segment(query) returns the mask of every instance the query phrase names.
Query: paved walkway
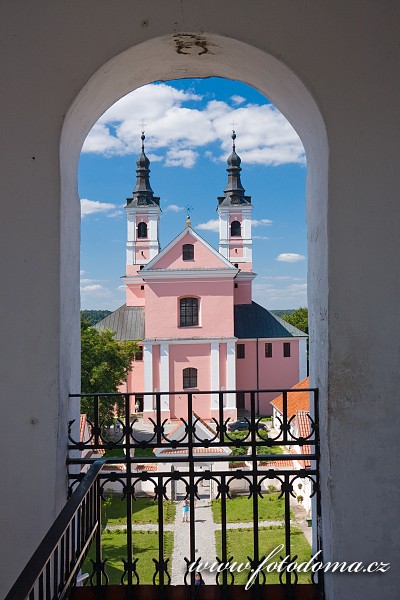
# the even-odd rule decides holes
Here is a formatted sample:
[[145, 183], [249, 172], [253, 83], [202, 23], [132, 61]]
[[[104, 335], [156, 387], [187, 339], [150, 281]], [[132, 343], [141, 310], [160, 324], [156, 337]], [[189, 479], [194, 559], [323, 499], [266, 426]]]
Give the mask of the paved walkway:
[[[216, 557], [215, 538], [214, 533], [217, 527], [214, 523], [211, 508], [210, 500], [206, 499], [197, 500], [195, 511], [196, 559], [200, 556], [202, 561], [214, 561]], [[172, 557], [171, 580], [172, 585], [180, 585], [184, 583], [183, 579], [186, 568], [186, 564], [185, 557], [190, 558], [189, 527], [189, 523], [182, 523], [182, 504], [180, 503], [177, 508], [174, 530], [174, 548]], [[204, 571], [202, 575], [206, 584], [215, 584], [215, 574]]]

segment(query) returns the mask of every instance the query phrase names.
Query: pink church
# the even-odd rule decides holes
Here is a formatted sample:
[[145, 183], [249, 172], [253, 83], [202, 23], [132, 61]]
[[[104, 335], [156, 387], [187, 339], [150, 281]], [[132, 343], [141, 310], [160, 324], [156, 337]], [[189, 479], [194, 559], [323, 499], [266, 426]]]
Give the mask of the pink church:
[[[187, 391], [193, 392], [193, 409], [203, 420], [218, 416], [218, 394], [196, 395], [196, 391], [238, 390], [224, 394], [224, 416], [236, 419], [238, 411], [249, 410], [250, 395], [239, 390], [290, 388], [307, 376], [306, 335], [280, 319], [252, 300], [252, 283], [256, 275], [252, 269], [252, 204], [241, 183], [241, 160], [235, 150], [235, 133], [232, 134], [233, 150], [228, 159], [228, 181], [223, 196], [218, 197], [219, 235], [219, 249], [212, 248], [192, 227], [188, 216], [184, 230], [161, 251], [159, 241], [160, 197], [154, 197], [149, 178], [149, 161], [144, 151], [144, 135], [142, 135], [142, 152], [137, 162], [137, 180], [132, 198], [127, 199], [126, 211], [127, 217], [126, 274], [123, 278], [126, 288], [126, 303], [96, 325], [100, 329], [109, 328], [116, 332], [116, 340], [139, 340], [140, 347], [123, 391], [135, 393], [145, 420], [154, 416], [153, 397], [142, 393], [177, 391], [174, 395], [162, 395], [163, 418], [176, 419], [186, 416]], [[271, 415], [270, 401], [277, 394], [259, 393], [256, 397], [258, 414]]]

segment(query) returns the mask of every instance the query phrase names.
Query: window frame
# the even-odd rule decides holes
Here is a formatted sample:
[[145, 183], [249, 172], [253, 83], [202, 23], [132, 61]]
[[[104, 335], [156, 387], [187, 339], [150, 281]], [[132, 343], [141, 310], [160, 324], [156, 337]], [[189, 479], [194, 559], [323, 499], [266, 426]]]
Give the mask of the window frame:
[[[240, 343], [236, 344], [236, 358], [239, 359], [245, 359], [245, 354], [246, 356], [245, 349], [245, 344], [243, 343]], [[239, 350], [240, 347], [240, 352]]]
[[265, 358], [272, 358], [273, 356], [273, 346], [271, 342], [266, 342], [265, 345]]
[[142, 345], [138, 345], [138, 349], [135, 351], [134, 356], [134, 360], [137, 361], [143, 361], [143, 347]]
[[290, 346], [291, 346], [290, 342], [284, 342], [283, 345], [283, 357], [286, 358], [290, 358], [291, 356], [291, 350]]
[[198, 369], [194, 367], [185, 367], [182, 372], [182, 381], [183, 389], [198, 389]]
[[[190, 296], [186, 296], [179, 299], [179, 311], [178, 315], [179, 321], [179, 328], [194, 327], [199, 327], [200, 319], [200, 300], [198, 297]], [[187, 305], [183, 311], [185, 301], [193, 301], [193, 306]]]
[[183, 244], [182, 247], [182, 259], [183, 261], [187, 261], [194, 260], [194, 244]]
[[[137, 225], [137, 239], [148, 239], [148, 226], [146, 222], [142, 221], [140, 221]], [[141, 229], [144, 229], [146, 234], [147, 235], [142, 235], [141, 233]]]
[[[242, 226], [241, 222], [236, 219], [230, 223], [230, 237], [242, 237]], [[233, 230], [233, 226], [235, 223], [235, 227]], [[233, 231], [235, 228], [235, 234]], [[237, 226], [238, 224], [238, 228]]]

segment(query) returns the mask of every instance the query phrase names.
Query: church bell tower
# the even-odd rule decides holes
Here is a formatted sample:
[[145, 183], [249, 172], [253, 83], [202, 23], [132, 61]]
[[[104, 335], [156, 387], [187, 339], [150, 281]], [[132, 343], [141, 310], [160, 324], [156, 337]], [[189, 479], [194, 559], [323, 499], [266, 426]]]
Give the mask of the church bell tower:
[[232, 152], [227, 161], [228, 182], [224, 192], [224, 196], [218, 197], [219, 231], [219, 252], [226, 258], [243, 271], [252, 271], [252, 241], [251, 224], [252, 210], [251, 197], [245, 195], [245, 190], [242, 185], [240, 176], [241, 168], [241, 160], [236, 151], [235, 144], [236, 134], [233, 129], [232, 136]]
[[142, 144], [141, 153], [137, 161], [136, 178], [136, 185], [133, 191], [132, 198], [127, 198], [127, 203], [125, 208], [127, 217], [126, 272], [127, 275], [133, 275], [157, 255], [160, 250], [159, 238], [160, 198], [155, 196], [151, 187], [149, 176], [150, 170], [149, 168], [150, 162], [145, 153], [144, 146], [145, 136], [143, 131], [141, 136]]

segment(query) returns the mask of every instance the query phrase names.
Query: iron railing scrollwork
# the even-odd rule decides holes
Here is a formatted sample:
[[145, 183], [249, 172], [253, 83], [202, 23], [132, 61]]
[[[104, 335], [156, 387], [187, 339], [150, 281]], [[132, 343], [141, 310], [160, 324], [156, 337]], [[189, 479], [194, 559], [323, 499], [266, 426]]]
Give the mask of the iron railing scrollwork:
[[[228, 399], [238, 392], [233, 390], [142, 393], [146, 406], [152, 408], [147, 414], [146, 436], [143, 432], [142, 421], [134, 412], [135, 394], [120, 394], [123, 400], [123, 409], [118, 421], [119, 427], [111, 431], [101, 419], [101, 404], [118, 394], [85, 395], [86, 401], [91, 398], [93, 410], [87, 419], [87, 439], [73, 439], [71, 421], [69, 435], [70, 499], [6, 600], [53, 600], [67, 597], [86, 558], [85, 571], [90, 561], [91, 569], [86, 583], [95, 588], [97, 598], [110, 582], [108, 556], [103, 547], [102, 509], [106, 498], [105, 488], [112, 485], [120, 490], [121, 501], [126, 508], [125, 544], [121, 554], [123, 569], [119, 583], [124, 587], [127, 598], [135, 598], [137, 588], [145, 583], [156, 586], [159, 599], [164, 598], [173, 588], [171, 561], [166, 552], [165, 500], [189, 498], [188, 550], [179, 567], [180, 579], [178, 583], [186, 586], [189, 600], [198, 598], [194, 570], [189, 566], [209, 559], [221, 565], [235, 560], [235, 549], [229, 541], [228, 503], [240, 487], [248, 499], [252, 517], [251, 536], [251, 553], [246, 558], [254, 569], [264, 560], [265, 552], [259, 527], [260, 516], [268, 495], [267, 489], [272, 483], [283, 500], [283, 555], [296, 560], [291, 532], [293, 528], [290, 499], [294, 494], [296, 480], [311, 481], [311, 495], [314, 499], [313, 509], [314, 551], [321, 551], [320, 520], [318, 389], [299, 389], [293, 390], [258, 390], [240, 391], [247, 399], [247, 428], [239, 439], [229, 431]], [[157, 515], [157, 550], [152, 558], [153, 570], [151, 581], [142, 580], [140, 553], [136, 553], [132, 505], [144, 493], [153, 498]], [[196, 503], [204, 489], [219, 502], [220, 518], [220, 535], [215, 556], [202, 556], [196, 545], [199, 524], [196, 520]], [[276, 434], [269, 435], [257, 411], [257, 400], [261, 394], [282, 395], [283, 404]], [[309, 391], [310, 403], [308, 434], [301, 436], [293, 431], [293, 417], [288, 414], [288, 395]], [[185, 397], [187, 410], [180, 418], [181, 431], [175, 439], [165, 414], [165, 398], [169, 396]], [[237, 573], [225, 569], [215, 573], [214, 585], [218, 586], [221, 600], [229, 599], [232, 584], [237, 583]], [[293, 600], [300, 584], [296, 573], [283, 570], [279, 578], [286, 600]], [[254, 600], [261, 599], [271, 580], [269, 574], [262, 570], [248, 593]], [[213, 399], [212, 418], [204, 424], [195, 411], [201, 397]], [[318, 598], [323, 599], [323, 577], [319, 575], [311, 580]], [[121, 456], [98, 459], [95, 454], [106, 450], [120, 451]], [[295, 468], [293, 459], [304, 466]], [[236, 451], [233, 457], [225, 449]], [[259, 453], [266, 446], [269, 452]], [[317, 561], [323, 561], [320, 552]], [[286, 449], [296, 450], [296, 455]]]

